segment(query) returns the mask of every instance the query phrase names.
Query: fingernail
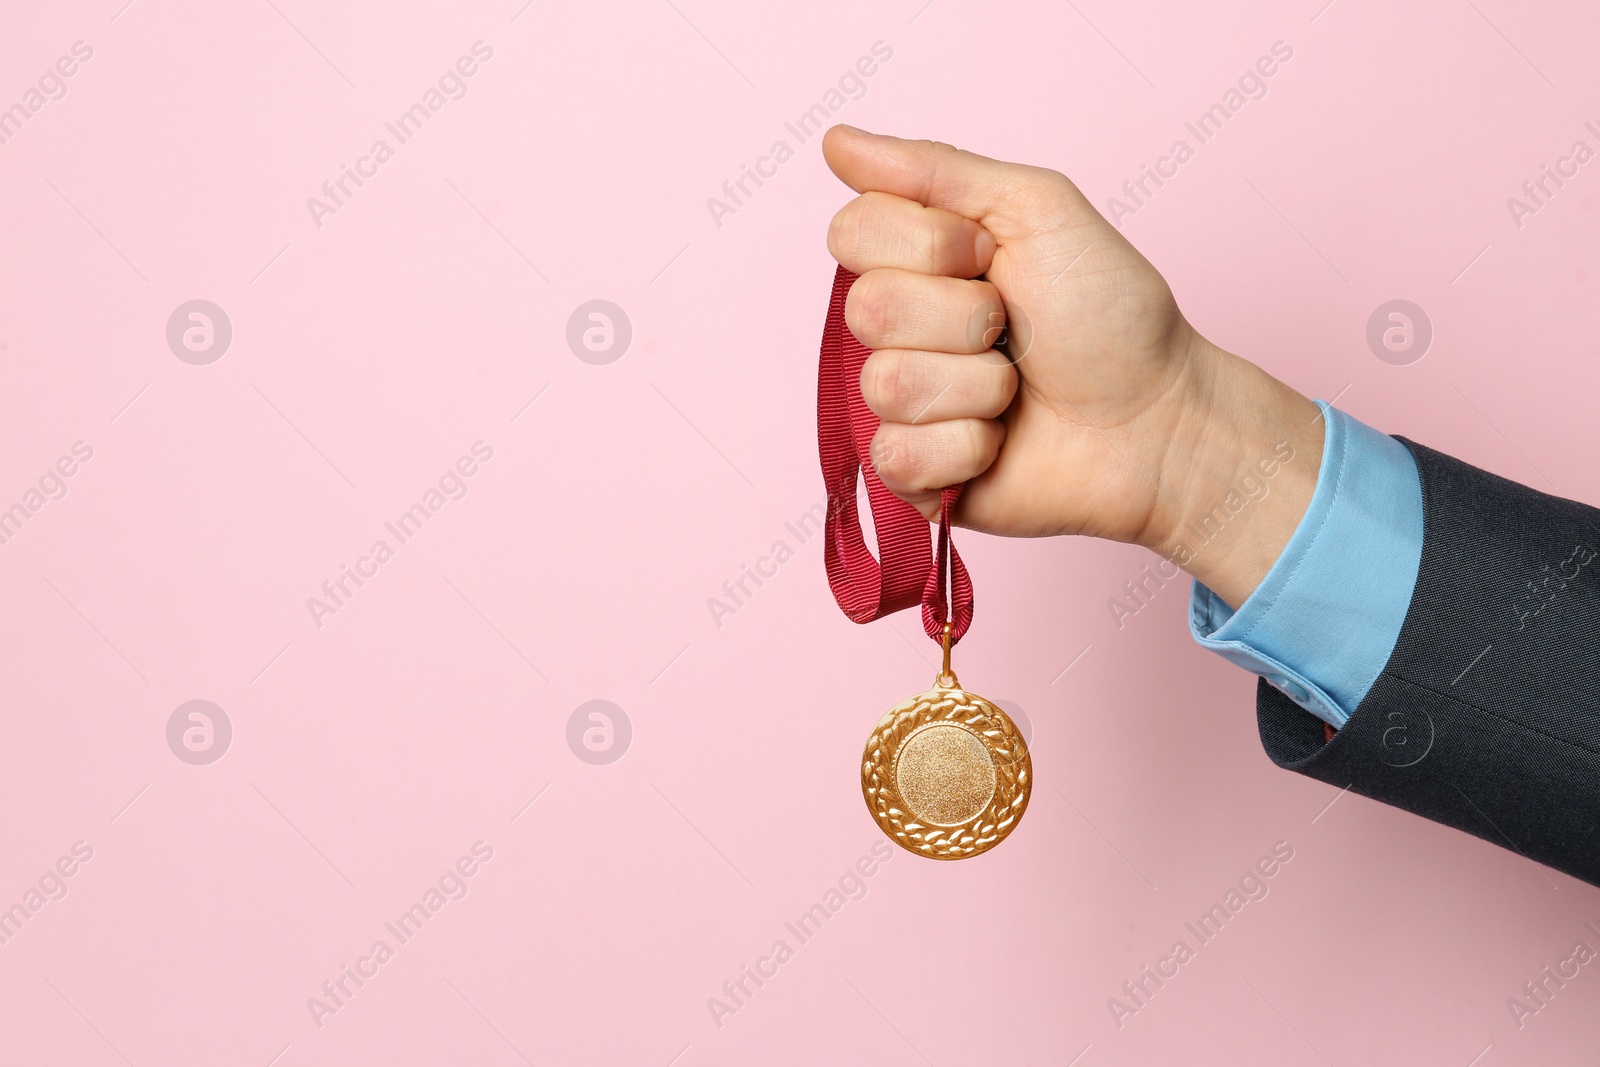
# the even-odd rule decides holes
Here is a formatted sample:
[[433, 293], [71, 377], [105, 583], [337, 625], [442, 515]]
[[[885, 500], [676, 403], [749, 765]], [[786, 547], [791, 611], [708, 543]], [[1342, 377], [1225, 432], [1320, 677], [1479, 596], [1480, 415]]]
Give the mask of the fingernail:
[[978, 264], [983, 270], [987, 270], [998, 247], [997, 241], [987, 229], [980, 227], [975, 243], [975, 252]]
[[996, 309], [979, 309], [974, 316], [974, 324], [980, 343], [979, 350], [985, 350], [993, 346], [1004, 331], [1006, 319], [1003, 311]]

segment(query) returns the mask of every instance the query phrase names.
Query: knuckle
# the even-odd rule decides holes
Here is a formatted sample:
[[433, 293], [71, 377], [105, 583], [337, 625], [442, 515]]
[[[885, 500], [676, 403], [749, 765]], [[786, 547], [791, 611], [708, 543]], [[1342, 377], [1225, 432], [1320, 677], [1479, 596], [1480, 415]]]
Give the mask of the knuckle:
[[925, 257], [938, 275], [967, 279], [976, 268], [975, 255], [977, 224], [965, 219], [942, 218], [928, 212], [926, 229], [920, 236]]
[[848, 241], [851, 223], [848, 217], [849, 205], [834, 214], [830, 221], [827, 232], [826, 245], [829, 253], [836, 261], [845, 262], [852, 247]]
[[1076, 186], [1064, 173], [1054, 170], [1041, 168], [1036, 174], [1040, 191], [1057, 196], [1063, 196], [1076, 191]]
[[1003, 324], [1005, 320], [1005, 304], [997, 287], [985, 280], [978, 283], [978, 288], [972, 292], [976, 309], [982, 312], [991, 324]]
[[924, 246], [923, 251], [929, 261], [940, 274], [948, 273], [957, 265], [955, 251], [951, 241], [947, 240], [941, 225], [935, 224], [928, 227], [922, 235]]
[[894, 324], [895, 314], [892, 294], [879, 278], [869, 273], [861, 275], [852, 286], [846, 301], [846, 320], [853, 333], [864, 343], [869, 345], [880, 342], [891, 334]]
[[1003, 333], [1006, 323], [1005, 305], [999, 296], [998, 291], [992, 284], [983, 281], [980, 288], [971, 291], [968, 316], [970, 337], [977, 351], [987, 350], [995, 344]]
[[1015, 194], [1025, 203], [1030, 214], [1041, 221], [1053, 221], [1068, 214], [1074, 204], [1083, 198], [1077, 186], [1065, 175], [1057, 171], [1040, 168], [1029, 168], [1025, 178], [1019, 184]]
[[926, 432], [921, 428], [884, 424], [874, 438], [874, 465], [883, 483], [898, 495], [914, 494], [927, 490], [927, 469], [930, 458]]
[[994, 424], [988, 420], [970, 419], [966, 421], [966, 434], [965, 449], [966, 457], [975, 463], [986, 464], [994, 450], [995, 438], [993, 430]]
[[987, 466], [988, 445], [985, 419], [966, 418], [951, 426], [947, 442], [949, 453], [948, 459], [952, 468], [965, 471], [982, 469]]
[[874, 435], [871, 451], [873, 468], [885, 485], [893, 489], [904, 488], [909, 482], [909, 477], [913, 470], [904, 441], [905, 435], [890, 425], [882, 425]]
[[869, 357], [863, 369], [863, 395], [870, 409], [882, 419], [900, 413], [908, 404], [914, 387], [904, 354], [894, 350], [879, 350]]
[[838, 211], [830, 222], [828, 236], [828, 250], [836, 260], [847, 264], [859, 262], [866, 247], [864, 229], [866, 224], [863, 214], [863, 197], [857, 197]]
[[997, 459], [1004, 442], [1006, 433], [1005, 425], [997, 420], [976, 420], [976, 432], [979, 438], [977, 458], [979, 467], [986, 469]]
[[1014, 365], [1008, 361], [994, 367], [996, 372], [993, 378], [992, 412], [994, 417], [1001, 415], [1012, 403], [1019, 387], [1019, 375]]

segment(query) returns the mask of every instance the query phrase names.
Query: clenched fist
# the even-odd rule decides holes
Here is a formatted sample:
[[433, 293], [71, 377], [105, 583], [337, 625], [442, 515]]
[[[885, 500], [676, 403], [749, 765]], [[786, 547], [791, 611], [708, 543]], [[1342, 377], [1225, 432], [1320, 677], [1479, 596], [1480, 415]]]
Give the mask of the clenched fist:
[[[1183, 566], [1235, 607], [1255, 588], [1292, 534], [1314, 490], [1324, 431], [1316, 405], [1257, 368], [1208, 342], [1185, 320], [1161, 274], [1060, 173], [1002, 162], [929, 141], [907, 141], [836, 125], [824, 138], [823, 153], [834, 174], [860, 194], [834, 216], [827, 244], [836, 261], [859, 275], [845, 305], [849, 329], [871, 350], [860, 381], [865, 401], [883, 422], [873, 442], [873, 464], [887, 487], [934, 519], [942, 486], [967, 482], [954, 520], [966, 527], [1008, 536], [1083, 534], [1145, 545]], [[1230, 526], [1226, 538], [1198, 553], [1182, 551], [1184, 524], [1212, 508], [1261, 458], [1284, 454], [1284, 442], [1294, 455], [1271, 496]]]

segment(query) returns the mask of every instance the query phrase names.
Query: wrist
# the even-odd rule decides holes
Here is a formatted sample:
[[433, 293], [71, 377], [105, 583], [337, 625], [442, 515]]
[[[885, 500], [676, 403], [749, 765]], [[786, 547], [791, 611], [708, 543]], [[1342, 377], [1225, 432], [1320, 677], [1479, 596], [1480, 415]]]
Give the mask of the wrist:
[[1189, 371], [1180, 414], [1160, 470], [1156, 508], [1140, 542], [1203, 583], [1236, 610], [1263, 579], [1300, 523], [1316, 487], [1323, 447], [1324, 421], [1317, 405], [1247, 361], [1226, 352], [1191, 330], [1186, 360]]

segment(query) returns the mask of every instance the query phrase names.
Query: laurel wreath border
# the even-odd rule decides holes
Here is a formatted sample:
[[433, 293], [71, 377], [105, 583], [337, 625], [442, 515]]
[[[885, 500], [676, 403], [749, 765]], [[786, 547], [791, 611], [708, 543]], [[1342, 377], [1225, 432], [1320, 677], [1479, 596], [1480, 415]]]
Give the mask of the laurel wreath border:
[[[862, 788], [867, 807], [888, 837], [909, 851], [929, 858], [948, 860], [969, 858], [995, 847], [1015, 828], [1026, 810], [1032, 787], [1031, 755], [1013, 720], [990, 701], [969, 691], [937, 687], [906, 699], [886, 714], [869, 737], [863, 754]], [[996, 789], [988, 805], [971, 819], [956, 827], [934, 826], [917, 822], [908, 810], [894, 780], [894, 767], [901, 746], [913, 731], [926, 724], [941, 721], [968, 726], [983, 740], [995, 764]]]

